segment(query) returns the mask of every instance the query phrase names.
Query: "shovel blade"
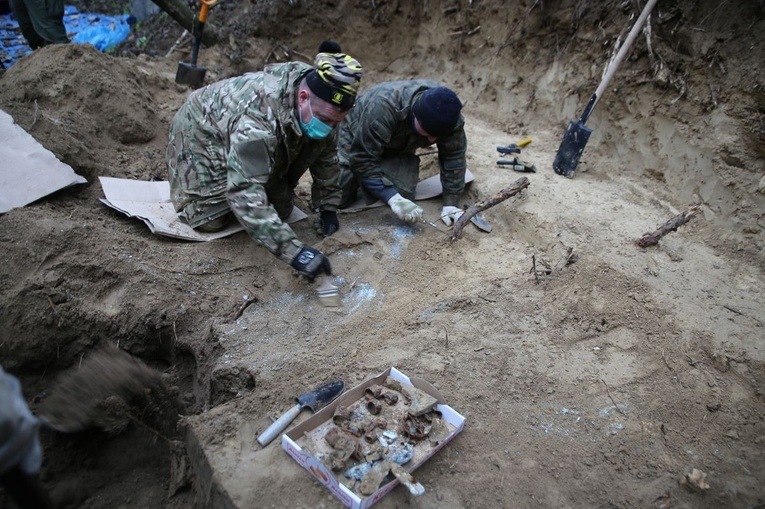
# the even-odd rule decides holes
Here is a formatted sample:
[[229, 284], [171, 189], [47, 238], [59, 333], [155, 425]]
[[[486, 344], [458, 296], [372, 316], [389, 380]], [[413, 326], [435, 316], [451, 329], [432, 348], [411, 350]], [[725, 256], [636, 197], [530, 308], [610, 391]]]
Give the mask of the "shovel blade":
[[470, 218], [470, 220], [476, 227], [485, 232], [489, 233], [492, 231], [492, 227], [484, 218], [477, 214]]
[[183, 62], [179, 62], [175, 79], [176, 83], [189, 85], [194, 88], [199, 88], [203, 85], [206, 72], [206, 68]]
[[298, 404], [303, 408], [309, 408], [311, 411], [316, 412], [331, 402], [343, 392], [345, 384], [341, 379], [324, 385], [302, 395], [297, 397]]
[[555, 173], [571, 178], [578, 164], [583, 151], [593, 130], [585, 126], [581, 121], [571, 121], [569, 124], [553, 163]]

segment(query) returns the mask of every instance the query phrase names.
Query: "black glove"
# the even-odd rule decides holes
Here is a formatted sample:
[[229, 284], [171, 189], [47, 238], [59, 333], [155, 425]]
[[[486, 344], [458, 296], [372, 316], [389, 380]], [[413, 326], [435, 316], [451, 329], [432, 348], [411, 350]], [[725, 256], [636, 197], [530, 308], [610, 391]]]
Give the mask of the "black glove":
[[339, 223], [336, 211], [321, 211], [320, 216], [320, 224], [321, 234], [325, 236], [330, 236], [336, 232], [339, 228]]
[[315, 277], [321, 273], [332, 276], [331, 266], [327, 257], [317, 250], [311, 247], [307, 246], [302, 248], [290, 265], [312, 283]]

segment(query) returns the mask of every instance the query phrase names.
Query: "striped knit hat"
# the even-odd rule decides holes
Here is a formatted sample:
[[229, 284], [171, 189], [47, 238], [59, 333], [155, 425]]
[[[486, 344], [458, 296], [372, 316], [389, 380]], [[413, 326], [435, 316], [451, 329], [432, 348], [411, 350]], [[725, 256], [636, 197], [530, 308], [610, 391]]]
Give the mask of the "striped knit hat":
[[319, 53], [314, 60], [315, 68], [306, 77], [306, 82], [311, 91], [320, 98], [346, 111], [353, 106], [360, 85], [360, 81], [363, 74], [363, 68], [357, 60], [344, 53]]

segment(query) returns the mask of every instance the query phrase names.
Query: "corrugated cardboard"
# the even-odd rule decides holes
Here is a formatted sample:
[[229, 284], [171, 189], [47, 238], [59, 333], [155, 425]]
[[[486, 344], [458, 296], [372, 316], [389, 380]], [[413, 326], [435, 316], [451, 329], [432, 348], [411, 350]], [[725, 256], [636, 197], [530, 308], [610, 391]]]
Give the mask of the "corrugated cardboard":
[[465, 418], [445, 403], [444, 397], [434, 386], [419, 378], [409, 377], [392, 367], [375, 377], [367, 380], [346, 392], [331, 404], [290, 430], [282, 436], [282, 448], [345, 505], [352, 509], [365, 509], [370, 507], [399, 484], [399, 480], [394, 480], [382, 486], [370, 496], [362, 498], [337, 481], [331, 470], [315, 457], [297, 444], [298, 440], [307, 432], [332, 419], [335, 409], [341, 405], [349, 405], [363, 397], [365, 389], [376, 384], [382, 384], [388, 376], [402, 383], [411, 385], [435, 397], [439, 402], [436, 408], [447, 423], [456, 429], [426, 456], [415, 463], [403, 465], [410, 472], [415, 470], [442, 448], [464, 429]]

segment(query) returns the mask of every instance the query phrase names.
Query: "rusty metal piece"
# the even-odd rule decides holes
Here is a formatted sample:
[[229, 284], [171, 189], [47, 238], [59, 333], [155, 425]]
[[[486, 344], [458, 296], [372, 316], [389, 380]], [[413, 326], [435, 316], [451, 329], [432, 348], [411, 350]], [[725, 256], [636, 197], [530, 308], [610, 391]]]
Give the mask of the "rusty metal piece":
[[423, 439], [427, 437], [429, 426], [418, 418], [409, 414], [405, 414], [402, 420], [402, 433], [410, 439], [415, 441]]
[[383, 417], [378, 417], [372, 423], [375, 428], [381, 429], [385, 430], [386, 429], [388, 425], [388, 420]]
[[383, 384], [384, 386], [401, 393], [402, 391], [402, 387], [401, 383], [394, 379], [388, 376]]
[[[359, 456], [360, 447], [356, 439], [352, 435], [338, 431], [335, 427], [325, 435], [325, 439], [333, 448], [329, 458], [331, 469], [335, 471], [344, 470], [348, 461], [352, 455]], [[338, 433], [332, 433], [333, 430]]]
[[365, 440], [370, 444], [374, 443], [378, 441], [378, 437], [374, 430], [368, 430], [364, 435]]
[[395, 405], [398, 401], [399, 398], [398, 393], [390, 390], [383, 390], [379, 396], [390, 406]]
[[379, 385], [372, 385], [365, 390], [365, 394], [368, 398], [371, 397], [376, 399], [379, 398], [383, 390], [383, 387]]
[[349, 420], [351, 413], [350, 408], [346, 406], [338, 406], [335, 411], [333, 415], [333, 422], [338, 426]]
[[382, 410], [382, 407], [381, 402], [375, 399], [372, 399], [367, 402], [367, 409], [370, 414], [374, 415], [378, 415]]
[[332, 427], [325, 435], [324, 438], [327, 443], [332, 447], [334, 447], [338, 440], [341, 435], [341, 431], [337, 428]]

